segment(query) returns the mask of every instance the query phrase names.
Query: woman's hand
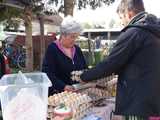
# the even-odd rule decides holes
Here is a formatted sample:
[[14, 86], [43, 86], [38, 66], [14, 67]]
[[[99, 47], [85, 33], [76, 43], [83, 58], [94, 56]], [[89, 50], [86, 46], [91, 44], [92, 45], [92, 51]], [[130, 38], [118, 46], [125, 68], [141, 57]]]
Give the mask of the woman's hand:
[[65, 120], [65, 117], [61, 117], [57, 116], [52, 120]]
[[66, 85], [64, 89], [64, 91], [74, 91], [76, 89], [74, 87], [70, 85]]

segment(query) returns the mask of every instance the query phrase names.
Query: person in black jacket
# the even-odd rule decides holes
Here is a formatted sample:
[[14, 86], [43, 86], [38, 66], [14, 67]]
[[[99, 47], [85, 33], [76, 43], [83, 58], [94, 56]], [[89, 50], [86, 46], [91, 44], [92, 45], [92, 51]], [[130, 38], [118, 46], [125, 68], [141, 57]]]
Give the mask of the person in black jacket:
[[86, 82], [108, 76], [114, 73], [118, 75], [117, 91], [116, 100], [116, 105], [115, 114], [120, 115], [133, 115], [145, 117], [152, 116], [160, 116], [160, 92], [159, 94], [160, 88], [160, 27], [159, 20], [153, 15], [146, 12], [145, 11], [144, 5], [142, 0], [122, 0], [119, 6], [117, 11], [121, 18], [125, 27], [121, 32], [120, 36], [117, 38], [117, 42], [109, 55], [105, 60], [101, 62], [95, 67], [85, 72], [80, 76], [81, 80]]
[[5, 73], [5, 59], [2, 53], [1, 52], [3, 48], [3, 44], [1, 40], [0, 43], [0, 79]]
[[73, 91], [75, 87], [71, 86], [77, 82], [71, 80], [71, 72], [73, 71], [80, 70], [88, 68], [87, 67], [84, 57], [81, 50], [75, 43], [76, 38], [77, 38], [82, 30], [80, 24], [75, 21], [71, 16], [67, 16], [63, 21], [60, 27], [60, 31], [61, 33], [60, 38], [61, 39], [57, 40], [49, 45], [45, 55], [42, 67], [42, 71], [46, 73], [51, 81], [52, 81], [52, 86], [53, 87], [49, 88], [49, 95], [51, 95], [55, 93], [64, 91], [65, 90], [69, 91]]
[[0, 52], [0, 79], [5, 73], [5, 64], [4, 57]]

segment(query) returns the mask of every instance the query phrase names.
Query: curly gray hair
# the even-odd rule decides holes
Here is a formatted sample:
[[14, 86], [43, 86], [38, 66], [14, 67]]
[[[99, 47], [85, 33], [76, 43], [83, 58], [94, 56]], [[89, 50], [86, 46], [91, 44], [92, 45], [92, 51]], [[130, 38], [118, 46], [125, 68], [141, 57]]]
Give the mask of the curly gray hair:
[[61, 24], [60, 29], [60, 33], [62, 34], [77, 33], [81, 33], [82, 32], [82, 28], [80, 24], [74, 19], [72, 18], [74, 17], [68, 16], [64, 18]]

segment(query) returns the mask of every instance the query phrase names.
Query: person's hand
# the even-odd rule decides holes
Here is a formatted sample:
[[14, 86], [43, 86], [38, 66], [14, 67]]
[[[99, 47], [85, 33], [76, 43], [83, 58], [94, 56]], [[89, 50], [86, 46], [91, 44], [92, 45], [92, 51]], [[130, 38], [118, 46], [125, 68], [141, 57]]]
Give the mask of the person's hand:
[[66, 85], [64, 89], [64, 91], [74, 91], [76, 89], [74, 87], [70, 85]]
[[65, 120], [65, 117], [55, 116], [57, 117], [53, 118], [53, 120]]
[[88, 83], [88, 82], [81, 80], [79, 80], [79, 83], [84, 84]]

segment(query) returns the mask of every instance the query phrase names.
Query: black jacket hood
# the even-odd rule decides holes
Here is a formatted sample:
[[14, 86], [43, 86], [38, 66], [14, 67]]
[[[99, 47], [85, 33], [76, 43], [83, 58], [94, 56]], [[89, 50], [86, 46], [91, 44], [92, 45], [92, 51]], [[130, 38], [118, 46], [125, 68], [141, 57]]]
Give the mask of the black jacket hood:
[[151, 14], [149, 14], [146, 12], [142, 12], [138, 14], [130, 21], [130, 23], [121, 31], [124, 31], [129, 28], [132, 27], [138, 27], [148, 31], [152, 33], [160, 38], [160, 19], [159, 19], [155, 16]]

